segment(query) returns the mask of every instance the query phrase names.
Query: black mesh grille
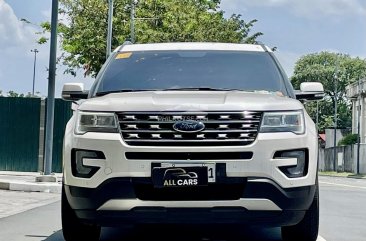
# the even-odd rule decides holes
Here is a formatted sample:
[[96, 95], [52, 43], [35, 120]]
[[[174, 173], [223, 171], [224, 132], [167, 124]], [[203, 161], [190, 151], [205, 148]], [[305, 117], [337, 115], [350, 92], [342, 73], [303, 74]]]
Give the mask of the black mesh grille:
[[172, 201], [181, 200], [179, 201], [186, 200], [237, 200], [242, 197], [245, 185], [245, 181], [241, 183], [219, 184], [211, 184], [205, 187], [198, 187], [176, 188], [165, 188], [159, 189], [155, 188], [151, 185], [145, 184], [135, 184], [134, 188], [137, 198], [141, 200], [161, 200], [159, 201], [167, 200]]
[[139, 160], [241, 160], [250, 160], [253, 156], [253, 152], [126, 152], [125, 155], [127, 159], [132, 160], [136, 159]]

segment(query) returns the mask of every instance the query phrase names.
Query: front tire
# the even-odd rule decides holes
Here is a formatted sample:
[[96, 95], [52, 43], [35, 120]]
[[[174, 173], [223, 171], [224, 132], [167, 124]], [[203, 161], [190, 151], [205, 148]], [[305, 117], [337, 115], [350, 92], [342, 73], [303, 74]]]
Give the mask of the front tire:
[[303, 219], [301, 222], [293, 226], [288, 226], [282, 227], [282, 237], [283, 241], [295, 241], [293, 240], [302, 241], [316, 241], [318, 236], [319, 226], [319, 185], [317, 179], [316, 184], [316, 190], [313, 201], [309, 209], [307, 210]]
[[62, 190], [61, 206], [62, 226], [63, 236], [66, 241], [78, 241], [82, 240], [93, 241], [98, 241], [100, 236], [101, 231], [101, 227], [96, 225], [86, 224], [81, 222], [76, 215], [74, 211], [71, 207], [67, 199], [65, 192], [64, 186], [63, 185]]

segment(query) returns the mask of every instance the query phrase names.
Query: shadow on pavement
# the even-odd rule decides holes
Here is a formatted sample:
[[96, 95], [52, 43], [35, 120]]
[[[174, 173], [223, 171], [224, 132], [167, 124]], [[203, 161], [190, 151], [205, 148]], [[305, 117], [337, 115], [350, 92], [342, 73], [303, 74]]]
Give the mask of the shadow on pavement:
[[[133, 228], [126, 229], [120, 228], [103, 228], [100, 241], [150, 241], [154, 240], [161, 241], [245, 241], [281, 241], [279, 229], [248, 228], [240, 226], [233, 227], [220, 225], [214, 226], [196, 226], [180, 225], [156, 226], [152, 226], [140, 226]], [[45, 239], [42, 241], [64, 241], [61, 229]]]
[[43, 240], [44, 241], [64, 241], [63, 234], [62, 235], [62, 230], [60, 230], [54, 233], [50, 236]]
[[101, 237], [101, 241], [118, 241], [122, 240], [129, 241], [149, 241], [151, 240], [166, 241], [240, 241], [246, 240], [249, 241], [281, 241], [279, 229], [246, 228], [242, 226], [229, 226], [225, 225], [207, 226], [172, 225], [164, 226], [160, 225], [158, 226], [141, 226], [129, 229], [107, 228], [103, 229]]

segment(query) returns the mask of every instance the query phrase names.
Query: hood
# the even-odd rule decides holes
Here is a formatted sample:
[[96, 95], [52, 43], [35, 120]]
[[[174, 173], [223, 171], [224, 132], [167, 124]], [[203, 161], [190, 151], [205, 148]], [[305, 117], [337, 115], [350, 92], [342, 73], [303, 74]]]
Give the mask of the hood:
[[237, 91], [149, 91], [139, 92], [115, 93], [106, 95], [101, 97], [97, 97], [86, 100], [81, 103], [78, 109], [88, 111], [177, 111], [237, 111], [246, 110], [259, 111], [296, 110], [303, 109], [303, 105], [297, 100], [287, 97], [280, 96], [274, 93], [257, 93]]

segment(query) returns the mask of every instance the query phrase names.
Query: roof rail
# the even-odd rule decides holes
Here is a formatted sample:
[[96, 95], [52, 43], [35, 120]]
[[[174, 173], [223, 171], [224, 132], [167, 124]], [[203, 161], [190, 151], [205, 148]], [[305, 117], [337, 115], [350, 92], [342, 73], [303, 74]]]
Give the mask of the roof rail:
[[123, 43], [123, 44], [116, 48], [114, 52], [117, 52], [121, 50], [125, 45], [129, 45], [134, 44], [130, 41], [128, 40]]
[[263, 42], [259, 41], [255, 42], [262, 47], [265, 52], [269, 52], [267, 47]]
[[123, 46], [124, 45], [128, 45], [133, 44], [130, 40], [126, 40], [122, 45]]

